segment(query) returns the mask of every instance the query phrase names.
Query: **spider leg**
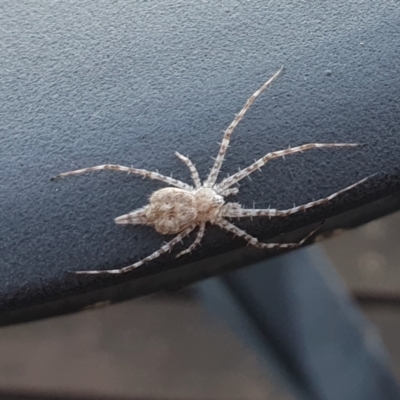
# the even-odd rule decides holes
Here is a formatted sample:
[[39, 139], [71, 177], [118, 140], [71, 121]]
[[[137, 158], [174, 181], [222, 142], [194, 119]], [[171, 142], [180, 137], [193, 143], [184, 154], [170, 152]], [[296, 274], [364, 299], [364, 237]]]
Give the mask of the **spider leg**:
[[146, 206], [141, 208], [124, 215], [118, 217], [114, 220], [116, 224], [130, 224], [134, 225], [141, 224], [147, 224], [148, 219], [147, 218], [146, 213], [148, 210], [149, 206]]
[[183, 156], [183, 155], [178, 152], [175, 152], [175, 155], [182, 161], [186, 164], [190, 171], [192, 179], [195, 185], [195, 188], [198, 189], [201, 187], [201, 183], [198, 172], [195, 166], [188, 157]]
[[203, 222], [201, 224], [195, 240], [187, 249], [180, 252], [176, 257], [177, 258], [178, 258], [184, 255], [184, 254], [191, 253], [197, 246], [201, 241], [204, 235], [205, 227], [206, 224]]
[[261, 158], [257, 160], [252, 164], [246, 168], [226, 178], [216, 185], [215, 190], [219, 193], [224, 191], [234, 184], [241, 180], [252, 173], [256, 170], [262, 167], [271, 160], [277, 158], [282, 157], [300, 152], [306, 151], [311, 149], [320, 148], [347, 147], [354, 147], [359, 145], [355, 143], [327, 143], [323, 144], [319, 143], [311, 143], [303, 145], [283, 150], [272, 152], [267, 154]]
[[220, 193], [223, 197], [226, 197], [232, 195], [236, 195], [239, 191], [239, 189], [235, 187], [236, 188], [230, 188]]
[[99, 274], [121, 274], [129, 272], [135, 269], [152, 260], [157, 258], [163, 254], [172, 250], [172, 248], [191, 232], [197, 226], [194, 224], [188, 227], [169, 242], [165, 244], [158, 250], [141, 260], [133, 264], [123, 268], [119, 269], [104, 270], [82, 271], [75, 271], [71, 273], [88, 275]]
[[317, 231], [321, 227], [319, 226], [306, 236], [298, 242], [294, 243], [265, 243], [261, 242], [256, 238], [250, 235], [243, 230], [237, 227], [233, 224], [224, 219], [218, 221], [217, 225], [229, 232], [233, 233], [234, 235], [242, 238], [252, 245], [258, 248], [263, 249], [274, 249], [295, 248], [299, 247]]
[[305, 211], [316, 206], [325, 204], [344, 192], [348, 191], [363, 183], [371, 177], [367, 177], [347, 187], [324, 198], [304, 204], [299, 206], [284, 210], [270, 209], [245, 209], [241, 208], [225, 207], [222, 214], [223, 217], [237, 218], [248, 217], [259, 217], [263, 216], [272, 217], [285, 217], [289, 215], [294, 214], [301, 211]]
[[121, 172], [125, 172], [129, 174], [133, 174], [142, 176], [145, 178], [154, 179], [185, 190], [192, 190], [193, 187], [183, 182], [177, 180], [168, 176], [162, 175], [157, 172], [149, 171], [145, 169], [141, 169], [125, 167], [121, 165], [106, 164], [94, 167], [79, 169], [74, 171], [64, 172], [53, 177], [52, 180], [72, 175], [79, 175], [88, 172], [106, 170]]
[[213, 166], [207, 179], [204, 185], [206, 187], [212, 187], [216, 181], [229, 144], [232, 133], [236, 127], [243, 118], [248, 109], [249, 109], [257, 97], [275, 80], [282, 71], [283, 67], [282, 66], [278, 72], [277, 72], [269, 79], [249, 98], [240, 112], [236, 116], [225, 132], [222, 140], [219, 152]]

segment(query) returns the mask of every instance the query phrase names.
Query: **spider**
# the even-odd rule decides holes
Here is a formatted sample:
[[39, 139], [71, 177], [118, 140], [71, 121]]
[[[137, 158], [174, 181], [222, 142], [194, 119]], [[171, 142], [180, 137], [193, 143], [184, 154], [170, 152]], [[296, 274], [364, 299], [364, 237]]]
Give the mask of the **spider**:
[[295, 248], [300, 246], [317, 230], [313, 231], [297, 243], [263, 243], [231, 223], [227, 218], [258, 217], [285, 217], [328, 202], [337, 196], [363, 183], [368, 177], [326, 197], [306, 204], [283, 210], [271, 209], [245, 209], [238, 203], [226, 202], [225, 198], [238, 193], [237, 183], [257, 170], [273, 159], [317, 148], [354, 147], [359, 144], [353, 143], [312, 143], [269, 153], [238, 172], [216, 183], [230, 140], [232, 133], [255, 100], [278, 76], [282, 72], [283, 66], [250, 97], [224, 133], [218, 154], [206, 180], [202, 184], [197, 170], [191, 160], [176, 151], [176, 156], [189, 168], [194, 186], [189, 185], [176, 179], [155, 172], [117, 165], [108, 164], [76, 170], [59, 174], [53, 179], [94, 171], [109, 170], [134, 174], [147, 178], [164, 182], [170, 186], [156, 191], [150, 196], [149, 204], [145, 206], [115, 219], [116, 224], [143, 224], [152, 226], [157, 232], [163, 235], [176, 235], [172, 240], [166, 243], [158, 250], [133, 264], [120, 269], [81, 271], [75, 271], [76, 274], [122, 274], [133, 270], [171, 250], [178, 243], [198, 227], [198, 233], [193, 243], [186, 249], [180, 252], [176, 257], [191, 253], [199, 244], [203, 237], [207, 223], [213, 224], [243, 239], [253, 246], [262, 249], [276, 249]]

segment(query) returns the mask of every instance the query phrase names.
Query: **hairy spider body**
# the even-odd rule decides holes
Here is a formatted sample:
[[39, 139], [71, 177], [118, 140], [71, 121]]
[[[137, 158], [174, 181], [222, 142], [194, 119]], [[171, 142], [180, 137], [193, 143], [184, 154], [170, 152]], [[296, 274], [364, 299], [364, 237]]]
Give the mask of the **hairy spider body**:
[[223, 206], [225, 202], [222, 196], [217, 194], [213, 189], [209, 188], [193, 189], [190, 191], [174, 188], [163, 188], [153, 193], [149, 200], [149, 205], [142, 208], [121, 216], [115, 219], [116, 224], [144, 224], [153, 226], [155, 230], [161, 234], [168, 235], [180, 233], [190, 225], [204, 223], [208, 221], [212, 223], [218, 220]]
[[250, 244], [261, 249], [294, 248], [301, 246], [315, 231], [315, 230], [298, 242], [294, 243], [264, 243], [240, 229], [225, 218], [260, 217], [285, 217], [316, 206], [325, 204], [337, 196], [351, 189], [364, 182], [366, 178], [324, 198], [284, 210], [269, 209], [245, 209], [239, 203], [225, 202], [225, 197], [237, 194], [239, 190], [235, 185], [241, 180], [262, 167], [273, 159], [313, 149], [358, 146], [354, 143], [312, 143], [269, 153], [254, 162], [246, 168], [216, 183], [220, 169], [230, 142], [231, 135], [234, 130], [254, 101], [271, 83], [281, 73], [282, 67], [251, 96], [224, 133], [219, 152], [212, 168], [205, 181], [201, 183], [197, 170], [190, 159], [176, 152], [177, 157], [186, 164], [190, 171], [194, 186], [155, 172], [122, 166], [109, 164], [86, 168], [59, 174], [55, 178], [81, 174], [92, 171], [109, 170], [134, 174], [151, 179], [159, 180], [172, 186], [155, 191], [150, 197], [148, 205], [115, 219], [116, 224], [143, 224], [152, 226], [158, 233], [165, 235], [176, 235], [173, 239], [152, 254], [137, 262], [121, 269], [86, 271], [77, 271], [76, 274], [119, 274], [131, 271], [169, 251], [197, 227], [199, 228], [197, 235], [193, 243], [186, 249], [180, 252], [177, 257], [192, 252], [202, 240], [207, 222], [213, 224], [245, 240]]

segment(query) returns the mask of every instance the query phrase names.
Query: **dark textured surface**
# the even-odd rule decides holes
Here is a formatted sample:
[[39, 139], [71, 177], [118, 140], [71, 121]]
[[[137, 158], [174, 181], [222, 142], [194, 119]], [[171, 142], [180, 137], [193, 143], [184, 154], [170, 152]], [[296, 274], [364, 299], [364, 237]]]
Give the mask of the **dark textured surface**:
[[[355, 150], [316, 151], [274, 162], [242, 184], [238, 200], [248, 206], [290, 207], [326, 195], [370, 174], [379, 173], [368, 184], [328, 206], [287, 221], [256, 221], [243, 224], [251, 233], [265, 238], [312, 223], [385, 196], [400, 188], [399, 172], [400, 114], [400, 14], [398, 2], [390, 1], [380, 4], [370, 1], [315, 3], [311, 9], [308, 2], [233, 2], [214, 3], [94, 1], [60, 3], [43, 1], [29, 2], [3, 1], [0, 6], [0, 236], [0, 309], [5, 310], [33, 305], [99, 288], [116, 279], [69, 276], [66, 270], [114, 268], [124, 266], [156, 250], [164, 239], [147, 227], [119, 227], [112, 222], [115, 217], [142, 205], [159, 184], [120, 174], [100, 173], [53, 182], [48, 179], [59, 172], [110, 162], [156, 170], [188, 181], [188, 172], [173, 155], [175, 149], [191, 157], [203, 177], [207, 174], [224, 130], [248, 97], [284, 63], [284, 74], [255, 104], [234, 134], [228, 158], [223, 167], [224, 176], [269, 151], [313, 141], [326, 142], [353, 141], [367, 144]], [[209, 229], [202, 247], [191, 256], [175, 262], [172, 256], [160, 259], [124, 280], [200, 260], [244, 244], [215, 229]]]

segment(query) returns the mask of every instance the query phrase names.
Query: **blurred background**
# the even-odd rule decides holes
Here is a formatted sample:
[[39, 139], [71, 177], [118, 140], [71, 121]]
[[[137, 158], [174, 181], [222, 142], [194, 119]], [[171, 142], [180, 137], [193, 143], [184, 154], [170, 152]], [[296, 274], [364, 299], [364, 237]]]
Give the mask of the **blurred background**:
[[[0, 328], [0, 390], [30, 393], [44, 393], [58, 395], [78, 395], [109, 396], [113, 398], [206, 399], [266, 399], [277, 400], [292, 399], [286, 390], [275, 381], [254, 350], [245, 346], [225, 322], [204, 309], [196, 294], [196, 286], [179, 291], [158, 294], [110, 306], [104, 305], [76, 314], [8, 327]], [[395, 372], [400, 380], [400, 347], [397, 343], [400, 336], [400, 278], [398, 236], [400, 229], [400, 212], [348, 232], [336, 232], [334, 236], [316, 245], [322, 248], [367, 316], [379, 330], [390, 355]]]

